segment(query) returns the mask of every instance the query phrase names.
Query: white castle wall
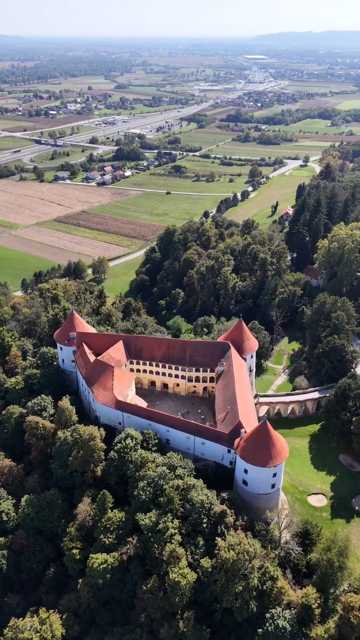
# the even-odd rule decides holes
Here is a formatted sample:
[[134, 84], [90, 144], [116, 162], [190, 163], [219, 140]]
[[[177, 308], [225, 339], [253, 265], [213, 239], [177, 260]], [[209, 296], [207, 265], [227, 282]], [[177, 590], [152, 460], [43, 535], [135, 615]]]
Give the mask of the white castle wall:
[[251, 386], [253, 393], [255, 393], [255, 388], [256, 366], [256, 352], [249, 354], [246, 355], [245, 359], [247, 367], [250, 380]]
[[235, 473], [235, 484], [240, 492], [249, 492], [259, 494], [267, 494], [278, 491], [281, 488], [283, 480], [284, 464], [281, 464], [274, 467], [266, 468], [254, 466], [246, 462], [237, 455], [237, 459]]
[[57, 343], [58, 360], [61, 368], [68, 372], [75, 372], [76, 368], [75, 357], [76, 352], [76, 348], [68, 346], [64, 346]]
[[232, 448], [227, 448], [222, 445], [215, 443], [181, 431], [177, 429], [121, 411], [112, 408], [97, 402], [88, 386], [77, 369], [78, 388], [83, 403], [86, 410], [92, 418], [102, 424], [121, 429], [128, 427], [141, 431], [146, 430], [150, 430], [156, 433], [159, 437], [170, 449], [174, 449], [192, 457], [196, 457], [221, 464], [230, 467], [234, 467], [236, 456]]

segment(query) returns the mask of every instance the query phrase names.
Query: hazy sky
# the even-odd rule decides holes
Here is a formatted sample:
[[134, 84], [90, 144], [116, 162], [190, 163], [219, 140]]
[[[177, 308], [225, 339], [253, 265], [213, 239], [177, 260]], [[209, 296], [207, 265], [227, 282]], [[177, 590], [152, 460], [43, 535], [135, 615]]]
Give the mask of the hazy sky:
[[258, 0], [254, 2], [241, 0], [164, 0], [0, 0], [0, 34], [24, 35], [137, 36], [239, 36], [290, 30], [360, 30], [360, 0]]

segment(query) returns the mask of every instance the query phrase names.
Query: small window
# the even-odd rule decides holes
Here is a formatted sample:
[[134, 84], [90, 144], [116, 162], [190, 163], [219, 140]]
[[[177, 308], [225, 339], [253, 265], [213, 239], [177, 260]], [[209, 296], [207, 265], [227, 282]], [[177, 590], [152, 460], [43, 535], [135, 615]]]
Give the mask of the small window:
[[181, 375], [181, 380], [186, 380], [186, 376], [185, 375]]
[[171, 370], [173, 370], [173, 366], [172, 365], [168, 365], [168, 369]]
[[59, 347], [60, 349], [61, 352], [63, 349], [63, 347], [62, 346]]
[[179, 374], [174, 374], [174, 378], [177, 379], [179, 379]]
[[140, 365], [141, 364], [139, 360], [137, 360], [136, 363], [136, 365]]
[[147, 374], [147, 370], [145, 369], [143, 369], [142, 372], [143, 374]]
[[234, 461], [229, 461], [229, 466], [232, 467], [234, 463], [232, 462]]
[[64, 366], [64, 359], [62, 359], [62, 363]]
[[161, 368], [164, 369], [166, 369], [167, 364], [166, 366], [166, 364], [161, 364]]
[[155, 375], [158, 376], [160, 376], [160, 372], [159, 371], [155, 371]]
[[214, 383], [215, 382], [215, 378], [212, 376], [210, 376], [209, 381], [210, 383]]
[[149, 375], [154, 375], [154, 374], [153, 370], [149, 370]]
[[179, 371], [179, 366], [175, 366], [174, 369], [175, 371]]
[[193, 376], [189, 376], [188, 378], [188, 382], [193, 382]]
[[271, 486], [272, 491], [274, 488], [275, 490], [276, 484], [276, 483], [272, 483]]
[[228, 455], [229, 454], [231, 453], [231, 449], [229, 447], [227, 450]]
[[200, 383], [200, 377], [199, 376], [195, 376], [195, 383]]
[[277, 476], [277, 472], [274, 472], [272, 475], [273, 479], [274, 478]]
[[248, 473], [248, 469], [246, 468], [244, 468], [244, 474], [247, 475]]
[[207, 376], [203, 376], [202, 381], [203, 383], [207, 383], [208, 382], [208, 378]]
[[168, 375], [168, 378], [172, 378], [173, 376], [172, 372], [171, 374], [170, 372]]
[[150, 367], [154, 366], [153, 363], [154, 362], [150, 362], [148, 363]]
[[130, 372], [134, 372], [134, 368], [132, 367], [130, 367]]
[[244, 479], [243, 478], [242, 483], [243, 485], [247, 487], [248, 485], [248, 481]]
[[140, 374], [141, 372], [141, 370], [140, 369], [136, 369], [136, 373]]

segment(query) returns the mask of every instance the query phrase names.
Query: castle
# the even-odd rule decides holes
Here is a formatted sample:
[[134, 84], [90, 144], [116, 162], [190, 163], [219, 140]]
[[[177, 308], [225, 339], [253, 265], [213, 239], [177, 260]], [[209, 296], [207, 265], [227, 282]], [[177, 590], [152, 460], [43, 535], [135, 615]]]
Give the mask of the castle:
[[234, 469], [234, 491], [239, 500], [257, 513], [276, 510], [280, 500], [285, 461], [288, 456], [288, 446], [284, 438], [264, 419], [259, 423], [254, 402], [257, 341], [242, 319], [236, 322], [234, 326], [217, 340], [186, 340], [163, 337], [99, 333], [73, 310], [63, 324], [54, 334], [60, 367], [67, 373], [78, 390], [85, 409], [94, 422], [121, 429], [128, 428], [154, 431], [168, 447], [196, 459], [214, 462]]

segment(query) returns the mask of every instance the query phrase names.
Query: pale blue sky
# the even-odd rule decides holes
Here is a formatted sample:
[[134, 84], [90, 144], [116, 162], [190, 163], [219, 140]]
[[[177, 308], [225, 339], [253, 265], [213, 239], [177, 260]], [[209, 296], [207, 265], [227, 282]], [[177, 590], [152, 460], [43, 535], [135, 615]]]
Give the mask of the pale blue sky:
[[239, 0], [144, 0], [0, 0], [0, 34], [25, 35], [92, 36], [234, 36], [240, 36], [291, 30], [360, 30], [360, 0], [256, 0], [255, 2]]

